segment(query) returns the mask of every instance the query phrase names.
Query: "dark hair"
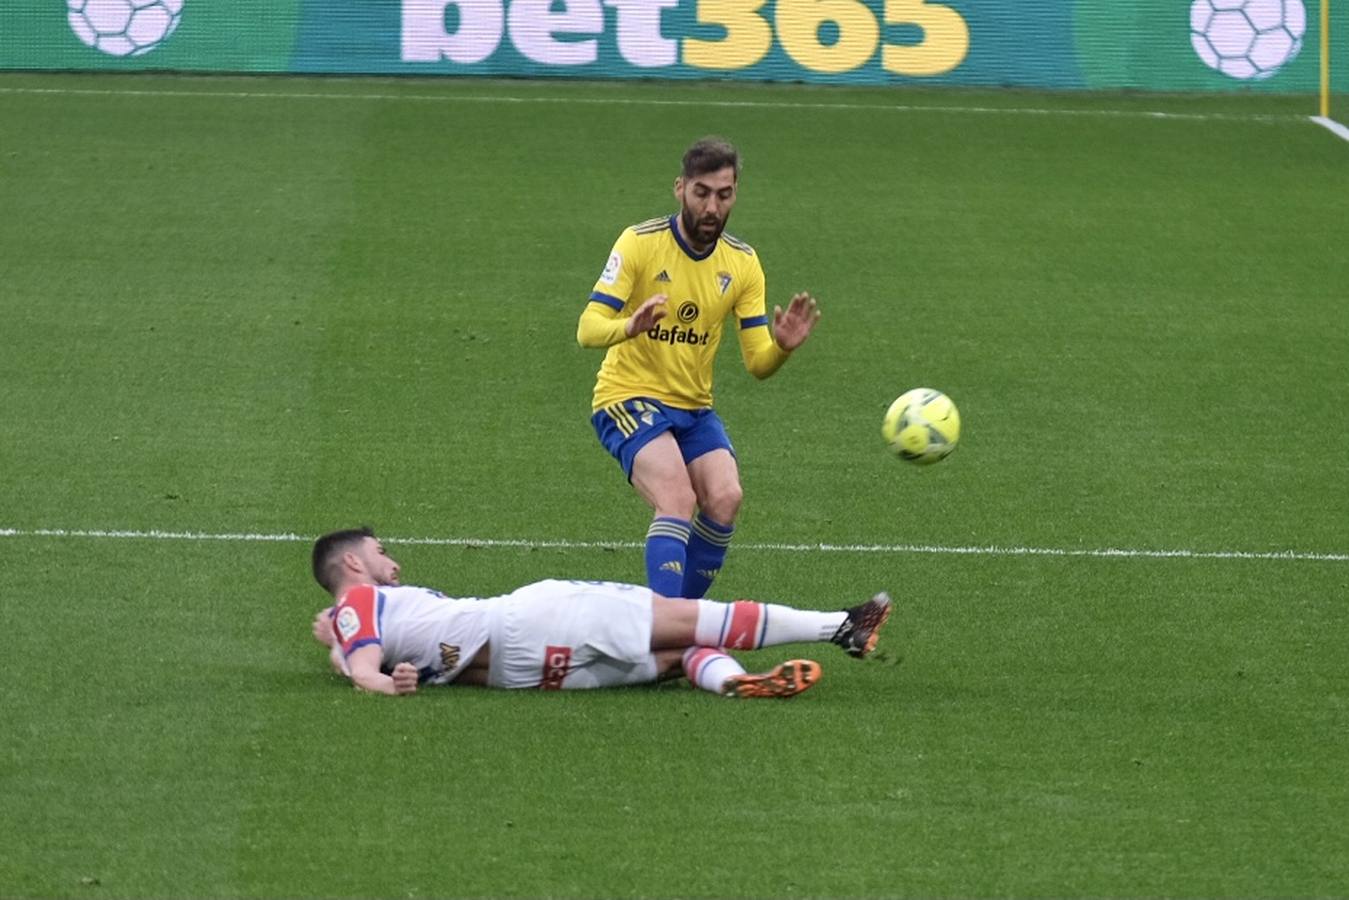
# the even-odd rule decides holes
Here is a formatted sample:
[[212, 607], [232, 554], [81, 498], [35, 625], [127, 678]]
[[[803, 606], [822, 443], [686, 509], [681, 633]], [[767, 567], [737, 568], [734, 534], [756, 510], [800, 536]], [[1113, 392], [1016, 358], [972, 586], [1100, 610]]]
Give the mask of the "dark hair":
[[718, 136], [709, 136], [696, 141], [684, 154], [682, 162], [682, 175], [685, 179], [718, 171], [728, 166], [733, 167], [737, 180], [741, 169], [741, 163], [738, 151], [730, 141]]
[[333, 593], [340, 580], [340, 556], [367, 538], [374, 538], [375, 534], [369, 526], [362, 526], [358, 528], [335, 531], [319, 537], [312, 548], [312, 569], [315, 580], [329, 593]]

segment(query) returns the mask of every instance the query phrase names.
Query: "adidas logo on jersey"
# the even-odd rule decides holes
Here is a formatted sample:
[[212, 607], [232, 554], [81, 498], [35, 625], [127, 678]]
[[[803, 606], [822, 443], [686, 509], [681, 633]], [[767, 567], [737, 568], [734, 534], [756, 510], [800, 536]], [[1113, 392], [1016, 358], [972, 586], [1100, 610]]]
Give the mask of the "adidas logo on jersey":
[[670, 283], [672, 279], [670, 277], [666, 271], [663, 270], [656, 276], [655, 281], [665, 283]]

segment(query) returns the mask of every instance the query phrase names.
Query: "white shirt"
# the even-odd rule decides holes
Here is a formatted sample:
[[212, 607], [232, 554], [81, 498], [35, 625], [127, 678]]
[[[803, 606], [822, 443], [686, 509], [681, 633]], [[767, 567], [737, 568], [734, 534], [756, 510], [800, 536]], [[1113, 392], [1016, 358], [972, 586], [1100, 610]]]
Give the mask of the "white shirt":
[[369, 644], [380, 645], [382, 652], [382, 669], [389, 671], [400, 662], [407, 662], [419, 669], [421, 683], [442, 684], [453, 681], [488, 641], [487, 603], [475, 598], [451, 598], [431, 589], [413, 586], [386, 586], [360, 585], [350, 589], [340, 598], [333, 611], [334, 629], [344, 655]]

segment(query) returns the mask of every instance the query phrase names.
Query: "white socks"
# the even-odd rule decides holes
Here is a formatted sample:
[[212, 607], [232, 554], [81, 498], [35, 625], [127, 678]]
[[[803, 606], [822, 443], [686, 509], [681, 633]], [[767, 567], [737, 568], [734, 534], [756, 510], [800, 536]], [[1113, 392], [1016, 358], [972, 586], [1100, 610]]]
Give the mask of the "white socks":
[[744, 674], [746, 670], [733, 658], [715, 648], [709, 647], [691, 647], [683, 654], [683, 666], [685, 674], [694, 685], [704, 690], [720, 694], [725, 681], [732, 676]]
[[698, 616], [695, 631], [695, 643], [704, 647], [719, 647], [731, 649], [753, 649], [787, 643], [828, 641], [847, 618], [845, 611], [827, 612], [802, 610], [780, 605], [743, 601], [728, 603], [699, 599]]

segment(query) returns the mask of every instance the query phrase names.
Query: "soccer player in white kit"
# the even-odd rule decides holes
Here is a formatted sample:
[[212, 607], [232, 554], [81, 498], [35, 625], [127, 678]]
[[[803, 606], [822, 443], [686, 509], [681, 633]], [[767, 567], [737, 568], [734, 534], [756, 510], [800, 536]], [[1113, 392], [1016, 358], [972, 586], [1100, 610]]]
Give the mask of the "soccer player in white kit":
[[549, 580], [527, 585], [507, 595], [485, 599], [448, 597], [431, 589], [400, 585], [400, 568], [369, 528], [336, 531], [319, 538], [313, 549], [313, 576], [336, 602], [315, 615], [313, 637], [330, 648], [332, 665], [364, 690], [388, 694], [413, 694], [421, 684], [466, 684], [500, 688], [581, 689], [652, 682], [684, 673], [695, 686], [727, 696], [746, 698], [795, 696], [816, 683], [822, 670], [814, 660], [790, 660], [765, 673], [749, 673], [724, 650], [757, 648], [792, 642], [832, 642], [859, 659], [872, 651], [892, 606], [884, 592], [848, 610], [823, 612], [741, 600], [732, 603], [664, 597], [640, 586], [620, 583]]

